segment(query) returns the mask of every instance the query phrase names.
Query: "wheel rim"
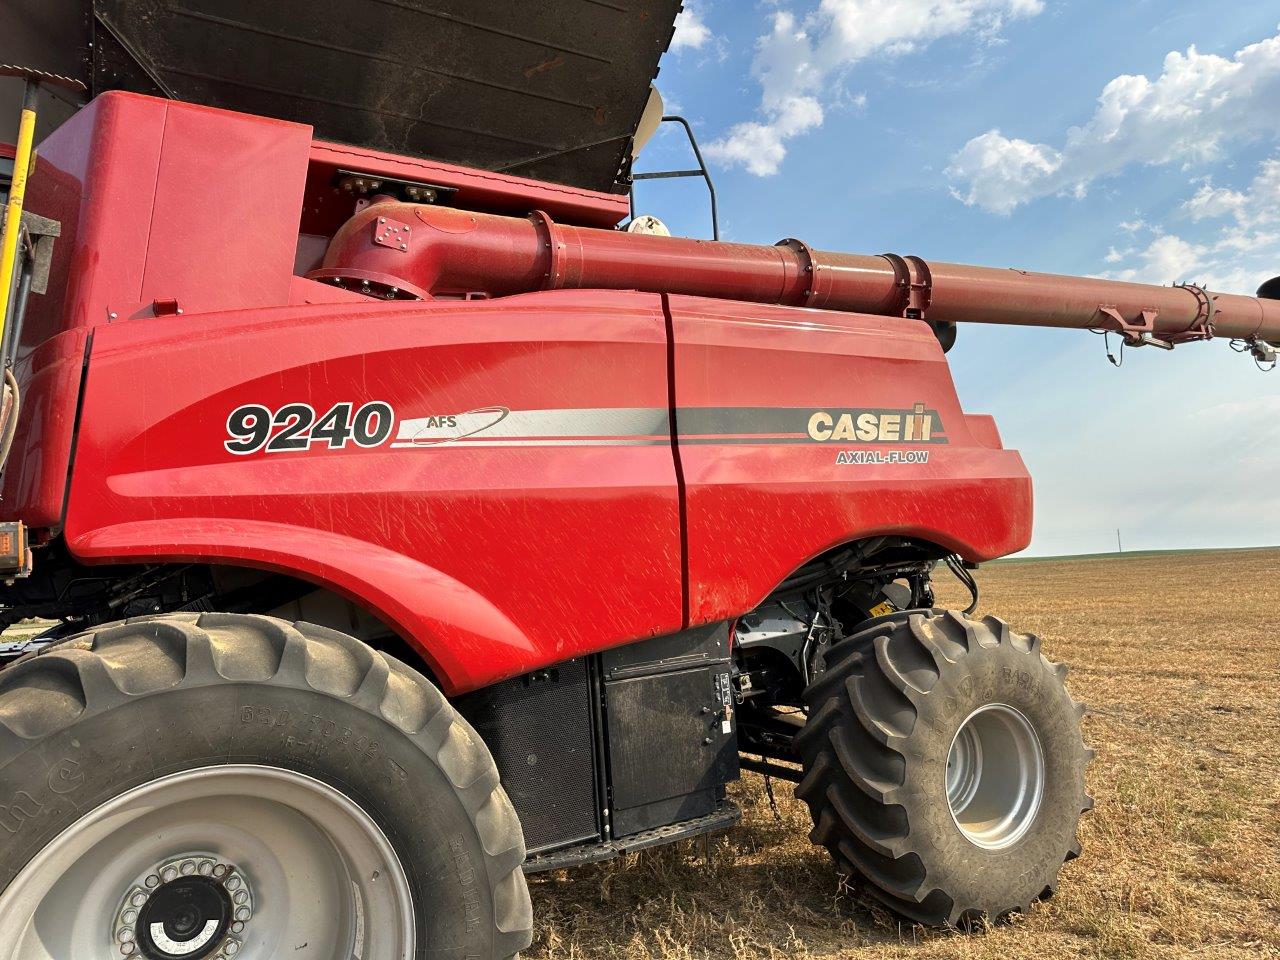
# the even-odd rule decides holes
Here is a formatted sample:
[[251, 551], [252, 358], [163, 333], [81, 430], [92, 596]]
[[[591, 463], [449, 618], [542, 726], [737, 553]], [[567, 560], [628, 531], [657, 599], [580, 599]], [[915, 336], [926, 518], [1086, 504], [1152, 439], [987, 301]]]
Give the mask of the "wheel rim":
[[333, 787], [299, 773], [264, 766], [237, 765], [199, 768], [144, 784], [84, 815], [35, 856], [0, 896], [0, 958], [7, 960], [80, 960], [90, 956], [126, 960], [264, 960], [287, 957], [297, 960], [411, 960], [415, 941], [413, 906], [405, 871], [381, 829], [363, 810]]
[[974, 711], [959, 728], [950, 747], [946, 772], [946, 791], [952, 818], [964, 836], [978, 847], [997, 849], [1012, 845], [1024, 836], [1034, 821], [1042, 799], [1045, 775], [1043, 751], [1035, 729], [1021, 712], [1005, 704], [989, 704]]

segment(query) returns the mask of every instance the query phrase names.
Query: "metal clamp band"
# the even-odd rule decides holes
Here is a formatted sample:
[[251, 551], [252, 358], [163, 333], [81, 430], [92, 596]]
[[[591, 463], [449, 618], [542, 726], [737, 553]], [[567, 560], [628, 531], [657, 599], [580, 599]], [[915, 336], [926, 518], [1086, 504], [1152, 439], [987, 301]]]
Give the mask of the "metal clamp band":
[[559, 227], [545, 211], [535, 209], [528, 216], [537, 230], [547, 253], [546, 269], [544, 273], [544, 281], [542, 289], [559, 289], [564, 281], [565, 273], [565, 246], [559, 235]]
[[926, 261], [916, 256], [901, 256], [890, 253], [881, 254], [892, 265], [895, 275], [895, 286], [900, 290], [900, 302], [898, 310], [902, 316], [924, 320], [932, 301], [932, 278], [930, 269]]

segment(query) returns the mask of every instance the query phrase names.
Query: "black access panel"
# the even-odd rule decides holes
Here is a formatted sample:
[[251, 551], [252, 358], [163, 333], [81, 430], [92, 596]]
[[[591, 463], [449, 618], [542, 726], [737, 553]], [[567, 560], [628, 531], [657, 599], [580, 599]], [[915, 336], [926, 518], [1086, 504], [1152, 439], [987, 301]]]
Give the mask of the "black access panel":
[[728, 624], [717, 624], [624, 647], [602, 654], [612, 836], [619, 838], [713, 813], [724, 796], [724, 785], [738, 776], [737, 740], [731, 688]]

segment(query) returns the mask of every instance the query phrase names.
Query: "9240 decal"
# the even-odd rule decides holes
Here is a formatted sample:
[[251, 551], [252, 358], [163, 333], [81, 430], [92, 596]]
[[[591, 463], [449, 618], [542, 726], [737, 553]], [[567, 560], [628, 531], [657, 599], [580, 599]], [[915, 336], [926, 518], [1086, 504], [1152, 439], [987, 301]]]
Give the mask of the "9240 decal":
[[360, 447], [376, 447], [385, 442], [392, 433], [395, 416], [390, 405], [382, 401], [370, 401], [354, 410], [351, 402], [339, 402], [318, 418], [315, 408], [306, 403], [290, 403], [273, 410], [259, 404], [246, 404], [234, 409], [227, 418], [226, 429], [231, 439], [224, 441], [225, 450], [236, 455], [248, 455], [261, 450], [270, 453], [306, 451], [321, 443], [328, 449], [341, 449], [353, 443]]

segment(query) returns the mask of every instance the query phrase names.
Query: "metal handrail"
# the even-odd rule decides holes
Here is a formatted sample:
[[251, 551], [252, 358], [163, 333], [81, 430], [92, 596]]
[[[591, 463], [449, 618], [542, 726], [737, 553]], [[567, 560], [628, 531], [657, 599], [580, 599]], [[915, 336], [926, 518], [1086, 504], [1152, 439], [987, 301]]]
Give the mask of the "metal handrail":
[[717, 241], [720, 239], [715, 187], [690, 124], [684, 117], [677, 115], [664, 115], [660, 120], [665, 123], [674, 122], [683, 126], [695, 157], [698, 163], [698, 169], [649, 172], [630, 175], [629, 198], [632, 218], [635, 216], [634, 181], [692, 177], [701, 177], [705, 182], [709, 191], [713, 239]]

